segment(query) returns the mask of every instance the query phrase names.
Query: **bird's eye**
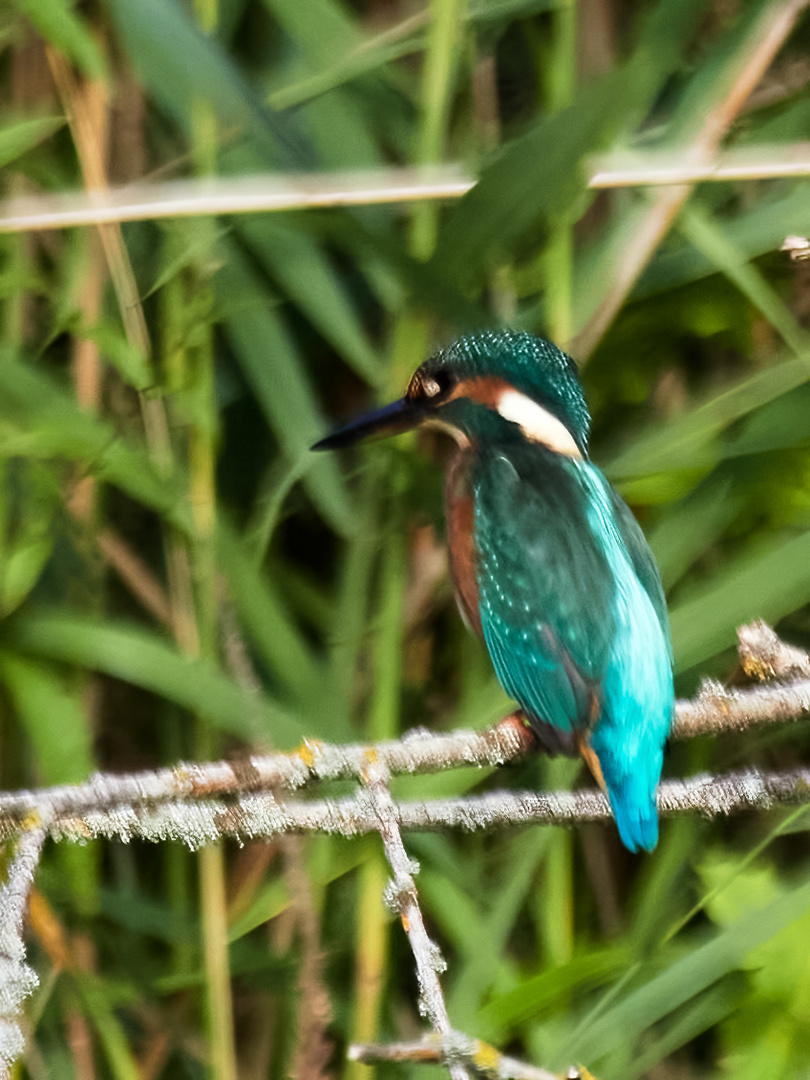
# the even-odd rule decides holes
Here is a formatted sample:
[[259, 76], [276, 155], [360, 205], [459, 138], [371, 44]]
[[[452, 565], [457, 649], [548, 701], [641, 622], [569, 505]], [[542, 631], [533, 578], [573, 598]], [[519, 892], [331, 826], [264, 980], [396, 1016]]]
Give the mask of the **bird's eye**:
[[438, 401], [450, 392], [455, 383], [454, 379], [448, 372], [440, 370], [434, 373], [427, 373], [423, 371], [418, 371], [413, 378], [407, 392], [407, 396], [412, 400], [421, 400]]

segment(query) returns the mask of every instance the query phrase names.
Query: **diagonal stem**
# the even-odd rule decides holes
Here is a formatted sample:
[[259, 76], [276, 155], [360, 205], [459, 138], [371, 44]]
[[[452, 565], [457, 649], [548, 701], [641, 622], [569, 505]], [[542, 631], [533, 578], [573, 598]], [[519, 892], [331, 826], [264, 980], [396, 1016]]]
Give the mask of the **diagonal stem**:
[[[740, 57], [730, 90], [716, 106], [705, 115], [697, 133], [683, 153], [684, 161], [703, 166], [712, 156], [795, 25], [810, 0], [786, 0], [768, 5], [753, 27]], [[613, 269], [610, 286], [596, 310], [572, 344], [574, 354], [583, 359], [592, 353], [616, 316], [638, 278], [693, 190], [693, 184], [682, 184], [657, 190], [651, 199], [649, 209], [638, 224], [635, 233], [626, 244], [623, 257]]]

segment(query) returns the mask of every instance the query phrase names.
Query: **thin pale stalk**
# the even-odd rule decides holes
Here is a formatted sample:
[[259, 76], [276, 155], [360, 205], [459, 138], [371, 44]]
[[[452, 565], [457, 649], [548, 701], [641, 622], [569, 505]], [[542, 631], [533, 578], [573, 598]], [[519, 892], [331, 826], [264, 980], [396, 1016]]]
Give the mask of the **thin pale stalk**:
[[[405, 538], [402, 521], [397, 513], [389, 524], [389, 533], [380, 570], [379, 598], [372, 658], [371, 696], [367, 724], [368, 737], [373, 741], [394, 737], [399, 728], [403, 638], [405, 570]], [[352, 1038], [358, 1042], [374, 1038], [382, 1000], [385, 959], [388, 953], [389, 920], [380, 899], [386, 874], [384, 861], [380, 853], [374, 852], [365, 863], [358, 887], [356, 938], [358, 948], [355, 972], [355, 990]], [[359, 1077], [362, 1068], [354, 1064], [351, 1068], [353, 1076]]]
[[[477, 181], [460, 163], [419, 169], [403, 168], [330, 173], [253, 175], [132, 184], [98, 191], [14, 195], [0, 202], [0, 233], [21, 233], [136, 221], [279, 212], [330, 207], [400, 204], [459, 199], [470, 191]], [[630, 164], [626, 154], [596, 158], [587, 185], [591, 190], [688, 185], [713, 182], [748, 181], [810, 176], [810, 160], [805, 143], [731, 151], [701, 162], [682, 162], [683, 155], [635, 154]], [[130, 270], [110, 268], [119, 298], [129, 297], [134, 284]], [[122, 317], [132, 312], [132, 322], [139, 324], [132, 340], [142, 340], [142, 315], [139, 304], [128, 306], [122, 302]], [[103, 240], [107, 249], [109, 233]]]
[[215, 1080], [236, 1080], [237, 1074], [232, 1014], [233, 1007], [228, 957], [227, 914], [224, 883], [225, 879], [224, 850], [222, 842], [201, 848], [199, 855], [200, 891], [202, 915], [204, 962], [206, 976], [207, 1018], [210, 1047], [210, 1071]]
[[[384, 892], [387, 878], [386, 864], [376, 851], [372, 856], [365, 860], [359, 871], [357, 917], [355, 931], [355, 996], [350, 1041], [362, 1043], [372, 1041], [377, 1035], [389, 947], [389, 919], [384, 910], [380, 899]], [[367, 1080], [369, 1073], [366, 1066], [351, 1060], [346, 1069], [347, 1080]]]
[[[194, 347], [185, 350], [185, 392], [193, 401], [188, 445], [189, 493], [196, 529], [190, 552], [194, 594], [194, 607], [200, 655], [216, 663], [217, 650], [216, 485], [215, 481], [217, 416], [214, 395], [213, 331], [210, 322], [197, 327]], [[210, 1053], [210, 1071], [215, 1080], [237, 1080], [237, 1068], [228, 946], [224, 848], [220, 843], [201, 851], [199, 865], [207, 1007], [207, 1023]], [[194, 100], [192, 110], [192, 155], [198, 175], [207, 176], [216, 172], [218, 131], [216, 117], [208, 102]], [[195, 0], [194, 11], [202, 33], [213, 33], [218, 23], [218, 0]], [[219, 742], [206, 716], [196, 717], [196, 754], [206, 756]], [[190, 287], [198, 294], [211, 288], [205, 270]]]
[[[420, 166], [434, 165], [440, 161], [443, 154], [453, 89], [454, 73], [463, 31], [465, 7], [464, 0], [431, 0], [431, 20], [427, 36], [427, 46], [424, 62], [422, 88], [422, 115], [416, 154], [416, 164]], [[411, 235], [411, 251], [417, 259], [426, 260], [432, 254], [435, 244], [439, 208], [432, 202], [420, 202], [413, 210]]]
[[[543, 258], [544, 276], [544, 301], [545, 323], [550, 338], [565, 348], [572, 333], [573, 263], [573, 223], [570, 214], [561, 214], [552, 219]], [[556, 112], [570, 105], [573, 98], [576, 80], [576, 54], [577, 14], [575, 4], [566, 2], [554, 11], [552, 17], [552, 46], [549, 62], [543, 65], [548, 103], [551, 112]]]

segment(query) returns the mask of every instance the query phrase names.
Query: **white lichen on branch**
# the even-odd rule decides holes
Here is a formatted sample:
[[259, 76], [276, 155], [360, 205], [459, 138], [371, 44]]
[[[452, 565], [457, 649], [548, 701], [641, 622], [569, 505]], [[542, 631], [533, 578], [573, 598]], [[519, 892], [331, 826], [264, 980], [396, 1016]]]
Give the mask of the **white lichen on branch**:
[[[309, 740], [292, 753], [252, 756], [238, 761], [187, 764], [131, 775], [100, 774], [79, 785], [0, 794], [0, 837], [9, 838], [21, 833], [26, 815], [35, 811], [50, 821], [54, 835], [87, 836], [153, 833], [153, 839], [184, 838], [195, 846], [223, 835], [243, 835], [260, 828], [260, 836], [310, 828], [281, 796], [323, 781], [361, 777], [368, 761], [368, 744], [342, 746]], [[730, 688], [708, 681], [694, 700], [678, 702], [671, 738], [680, 739], [790, 722], [810, 716], [810, 678], [802, 677], [790, 682], [778, 681], [746, 688]], [[534, 745], [530, 731], [513, 716], [489, 730], [434, 734], [421, 729], [373, 747], [378, 760], [392, 774], [424, 774], [457, 767], [502, 765], [526, 753]], [[747, 670], [810, 673], [807, 655], [781, 643], [763, 623], [741, 629]], [[543, 795], [551, 804], [545, 820], [556, 824], [579, 820], [598, 820], [607, 815], [605, 802], [594, 791]], [[773, 801], [802, 801], [802, 776], [793, 773], [769, 777], [765, 787], [783, 793]], [[661, 788], [662, 809], [696, 809], [690, 803], [672, 804], [663, 796], [672, 785]], [[277, 799], [252, 801], [248, 795], [272, 791]], [[234, 814], [253, 823], [234, 827]], [[758, 638], [764, 651], [757, 653], [751, 644]], [[109, 819], [103, 828], [98, 817]]]
[[[440, 980], [441, 973], [447, 968], [438, 946], [427, 933], [418, 899], [414, 876], [419, 866], [409, 858], [403, 843], [397, 817], [397, 810], [389, 789], [390, 772], [377, 754], [372, 751], [367, 754], [367, 763], [360, 777], [371, 801], [370, 810], [376, 818], [386, 857], [393, 875], [386, 892], [385, 898], [390, 908], [399, 914], [414, 956], [419, 987], [419, 1010], [439, 1036], [447, 1035], [451, 1028]], [[467, 1071], [460, 1062], [450, 1059], [448, 1065], [452, 1080], [467, 1080]]]
[[[98, 839], [178, 841], [195, 848], [228, 836], [240, 842], [285, 834], [318, 832], [348, 836], [379, 832], [393, 875], [386, 899], [401, 917], [414, 954], [420, 989], [420, 1007], [435, 1032], [417, 1051], [435, 1053], [457, 1080], [466, 1077], [466, 1067], [481, 1068], [474, 1058], [484, 1045], [452, 1031], [439, 980], [444, 961], [425, 929], [413, 879], [417, 869], [405, 850], [400, 830], [476, 830], [541, 824], [563, 826], [610, 819], [610, 807], [599, 790], [500, 792], [446, 799], [394, 802], [389, 785], [391, 775], [425, 773], [466, 766], [497, 766], [520, 757], [535, 745], [529, 730], [515, 714], [488, 731], [433, 734], [420, 730], [378, 745], [337, 746], [308, 740], [293, 753], [253, 756], [242, 761], [193, 764], [124, 776], [98, 775], [81, 785], [0, 794], [0, 839], [21, 838], [5, 885], [0, 890], [0, 1065], [13, 1061], [23, 1049], [17, 1018], [21, 1001], [36, 986], [36, 977], [25, 964], [22, 934], [25, 906], [44, 838], [79, 841]], [[782, 642], [765, 624], [753, 624], [740, 630], [741, 666], [748, 675], [773, 681], [740, 690], [707, 682], [693, 701], [678, 702], [672, 738], [684, 738], [782, 723], [810, 716], [810, 660], [806, 654]], [[778, 773], [749, 769], [723, 776], [705, 775], [663, 782], [658, 789], [658, 808], [664, 816], [688, 813], [712, 817], [746, 809], [769, 809], [777, 805], [810, 803], [810, 767]], [[338, 798], [304, 798], [298, 793], [316, 783], [351, 778], [363, 785], [355, 795]], [[502, 1076], [543, 1078], [549, 1074], [497, 1055]], [[357, 1054], [366, 1061], [386, 1048], [366, 1048]]]
[[19, 1024], [19, 1016], [22, 1003], [38, 984], [36, 973], [25, 963], [25, 950], [23, 938], [24, 919], [29, 895], [45, 837], [45, 830], [37, 825], [27, 829], [21, 836], [4, 885], [0, 889], [0, 1076], [8, 1075], [10, 1067], [24, 1050], [24, 1037]]
[[[177, 841], [196, 848], [226, 836], [242, 842], [286, 834], [318, 832], [352, 837], [380, 831], [380, 820], [366, 794], [333, 799], [288, 799], [270, 792], [251, 792], [225, 799], [169, 800], [159, 803], [147, 802], [55, 816], [48, 829], [53, 839], [83, 841], [94, 839]], [[394, 819], [400, 829], [426, 831], [461, 829], [467, 831], [529, 825], [569, 826], [586, 822], [608, 821], [611, 817], [610, 806], [599, 790], [590, 788], [571, 791], [503, 791], [445, 799], [392, 802]], [[747, 809], [768, 810], [778, 805], [810, 803], [810, 767], [778, 773], [751, 769], [721, 776], [706, 774], [683, 780], [664, 780], [658, 790], [659, 811], [665, 816], [697, 813], [709, 818]]]
[[[503, 1055], [489, 1044], [456, 1031], [450, 1031], [442, 1035], [431, 1033], [418, 1040], [385, 1044], [361, 1044], [350, 1046], [348, 1053], [349, 1059], [371, 1064], [383, 1061], [443, 1064], [462, 1062], [470, 1066], [477, 1075], [484, 1075], [492, 1080], [560, 1080], [559, 1076], [546, 1070]], [[581, 1073], [575, 1068], [569, 1071], [565, 1080], [581, 1080]]]

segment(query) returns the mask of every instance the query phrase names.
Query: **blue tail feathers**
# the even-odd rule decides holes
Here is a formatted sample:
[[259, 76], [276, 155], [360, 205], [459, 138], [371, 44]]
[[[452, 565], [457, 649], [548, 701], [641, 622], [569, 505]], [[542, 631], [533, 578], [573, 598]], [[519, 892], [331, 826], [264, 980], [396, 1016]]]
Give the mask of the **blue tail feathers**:
[[609, 790], [609, 797], [621, 839], [625, 846], [632, 852], [642, 849], [651, 852], [658, 843], [659, 828], [654, 793], [640, 801], [625, 789]]
[[[629, 850], [634, 852], [640, 849], [651, 851], [657, 845], [659, 832], [656, 799], [656, 789], [662, 763], [662, 747], [643, 745], [640, 749], [647, 752], [623, 760], [614, 752], [593, 746], [600, 762], [608, 795], [622, 841]], [[594, 742], [598, 742], [599, 728], [594, 735]]]

